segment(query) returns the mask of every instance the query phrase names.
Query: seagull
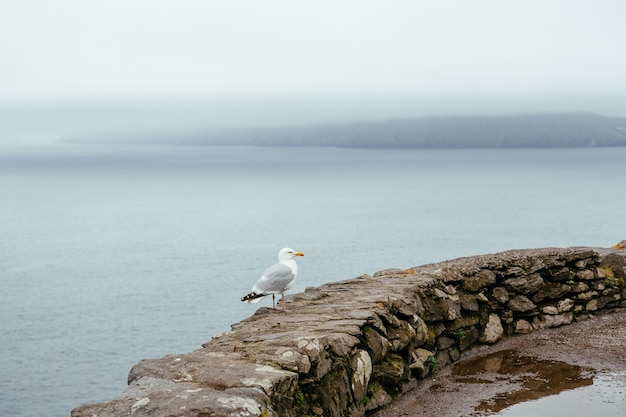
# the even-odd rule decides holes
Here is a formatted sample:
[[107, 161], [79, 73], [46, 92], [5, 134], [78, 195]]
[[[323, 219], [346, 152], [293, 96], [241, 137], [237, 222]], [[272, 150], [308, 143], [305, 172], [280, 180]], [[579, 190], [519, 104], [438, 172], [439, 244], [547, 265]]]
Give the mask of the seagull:
[[297, 252], [289, 248], [284, 248], [278, 252], [278, 258], [279, 262], [269, 267], [265, 271], [254, 285], [251, 292], [245, 296], [240, 300], [247, 303], [257, 303], [261, 298], [271, 294], [272, 295], [273, 309], [276, 310], [275, 299], [275, 294], [281, 294], [282, 307], [282, 311], [286, 311], [285, 308], [284, 293], [289, 290], [295, 281], [297, 273], [297, 265], [294, 259], [297, 256], [304, 256], [303, 252]]

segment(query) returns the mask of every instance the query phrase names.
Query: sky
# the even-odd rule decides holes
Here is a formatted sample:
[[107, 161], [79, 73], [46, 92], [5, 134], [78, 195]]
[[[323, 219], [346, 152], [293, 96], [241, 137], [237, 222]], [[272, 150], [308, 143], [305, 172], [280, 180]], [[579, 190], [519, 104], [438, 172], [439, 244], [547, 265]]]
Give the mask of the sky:
[[[321, 111], [319, 119], [329, 118], [343, 107], [347, 117], [406, 116], [413, 112], [488, 112], [508, 103], [511, 110], [587, 110], [626, 116], [626, 2], [622, 0], [445, 0], [437, 1], [415, 0], [319, 0], [313, 1], [273, 0], [1, 0], [0, 5], [0, 102], [10, 107], [63, 102], [191, 102], [198, 100], [256, 103], [247, 114], [263, 109], [263, 101], [310, 103], [301, 107], [300, 113]], [[340, 104], [325, 115], [321, 102]]]

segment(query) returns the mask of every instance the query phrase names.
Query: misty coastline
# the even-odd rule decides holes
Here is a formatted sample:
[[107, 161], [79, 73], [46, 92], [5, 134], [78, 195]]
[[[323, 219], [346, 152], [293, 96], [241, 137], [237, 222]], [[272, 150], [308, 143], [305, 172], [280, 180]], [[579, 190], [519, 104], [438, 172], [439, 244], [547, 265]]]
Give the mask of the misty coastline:
[[486, 116], [450, 116], [392, 119], [384, 121], [372, 121], [269, 127], [178, 130], [174, 131], [127, 131], [123, 130], [66, 135], [59, 141], [74, 143], [166, 143], [188, 146], [320, 146], [354, 148], [413, 148], [417, 149], [508, 148], [549, 148], [626, 146], [626, 117], [609, 117], [591, 113], [538, 113], [532, 114]]

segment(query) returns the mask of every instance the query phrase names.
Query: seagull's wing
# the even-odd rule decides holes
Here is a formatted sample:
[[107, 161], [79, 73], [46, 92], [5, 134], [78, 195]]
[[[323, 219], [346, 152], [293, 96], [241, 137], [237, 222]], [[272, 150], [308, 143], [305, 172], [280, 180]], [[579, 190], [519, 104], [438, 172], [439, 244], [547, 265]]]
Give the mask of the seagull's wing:
[[267, 269], [253, 287], [253, 291], [258, 294], [279, 293], [288, 289], [295, 278], [294, 274], [290, 267], [281, 263], [277, 263]]

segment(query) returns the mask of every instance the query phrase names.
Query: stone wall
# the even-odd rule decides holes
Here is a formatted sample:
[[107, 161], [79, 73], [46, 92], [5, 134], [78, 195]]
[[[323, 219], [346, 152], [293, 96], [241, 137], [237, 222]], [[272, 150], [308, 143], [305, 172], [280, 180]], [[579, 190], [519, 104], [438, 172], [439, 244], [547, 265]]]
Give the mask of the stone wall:
[[459, 359], [463, 352], [478, 344], [493, 344], [507, 336], [568, 324], [601, 310], [608, 311], [626, 307], [625, 251], [621, 249], [569, 248], [548, 248], [510, 251], [497, 254], [464, 258], [402, 270], [392, 269], [314, 288], [288, 298], [288, 314], [262, 308], [253, 316], [232, 326], [232, 331], [217, 335], [200, 349], [193, 352], [140, 362], [130, 371], [127, 391], [111, 401], [81, 406], [72, 411], [72, 417], [139, 416], [192, 416], [196, 417], [247, 416], [361, 416], [392, 401], [441, 367]]

